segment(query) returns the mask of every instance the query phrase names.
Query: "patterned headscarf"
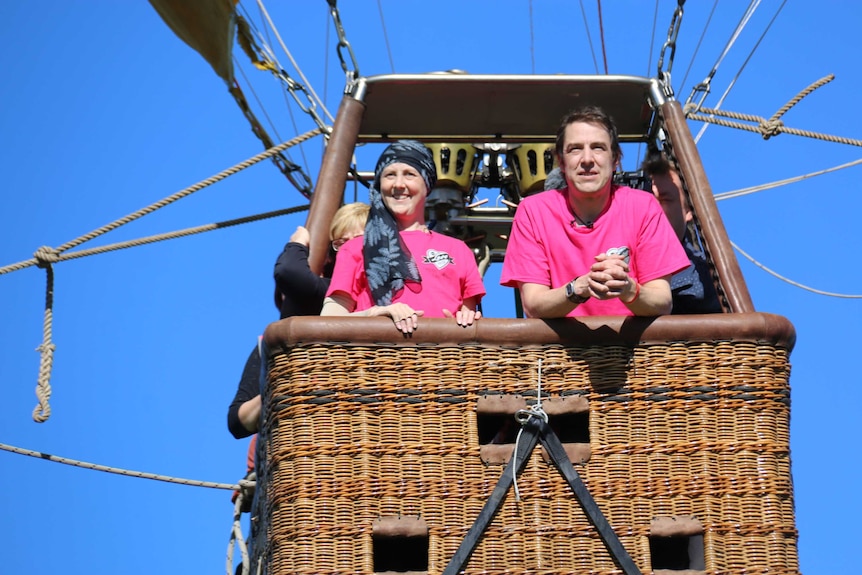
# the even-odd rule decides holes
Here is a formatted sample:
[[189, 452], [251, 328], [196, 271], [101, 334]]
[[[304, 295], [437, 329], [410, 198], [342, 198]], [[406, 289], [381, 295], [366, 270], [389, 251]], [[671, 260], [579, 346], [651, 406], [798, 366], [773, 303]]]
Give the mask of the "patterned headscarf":
[[394, 163], [403, 163], [414, 167], [421, 175], [430, 194], [437, 179], [436, 168], [431, 151], [420, 142], [413, 140], [400, 140], [387, 147], [381, 155], [376, 165], [374, 181], [369, 191], [370, 212], [366, 225], [363, 249], [365, 271], [374, 302], [378, 305], [390, 305], [395, 293], [403, 289], [406, 281], [421, 282], [418, 267], [409, 250], [400, 237], [395, 219], [384, 204], [380, 190], [381, 174], [386, 167]]
[[560, 168], [557, 167], [547, 174], [544, 184], [544, 190], [566, 189], [568, 185], [566, 180]]

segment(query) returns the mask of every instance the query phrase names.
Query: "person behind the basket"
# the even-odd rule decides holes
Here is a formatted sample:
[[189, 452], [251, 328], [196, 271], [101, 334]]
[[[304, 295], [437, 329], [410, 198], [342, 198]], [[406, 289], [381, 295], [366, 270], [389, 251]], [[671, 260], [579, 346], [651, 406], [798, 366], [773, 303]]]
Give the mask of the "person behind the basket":
[[[282, 319], [293, 316], [319, 315], [330, 279], [331, 265], [327, 263], [322, 275], [313, 274], [308, 264], [310, 233], [304, 226], [298, 226], [276, 261], [274, 268], [275, 290], [275, 306], [280, 309]], [[246, 437], [258, 431], [261, 406], [259, 385], [261, 362], [259, 348], [256, 344], [247, 360], [234, 398], [229, 407], [227, 418], [229, 431], [237, 440]], [[330, 260], [346, 241], [363, 234], [369, 207], [362, 203], [350, 203], [339, 208], [334, 215], [330, 227], [331, 251]]]
[[674, 274], [669, 281], [673, 300], [673, 314], [689, 314], [720, 313], [722, 309], [719, 301], [706, 256], [697, 240], [698, 234], [693, 222], [694, 216], [683, 190], [683, 185], [679, 173], [664, 153], [657, 151], [650, 151], [640, 167], [651, 179], [653, 193], [657, 198], [683, 247], [690, 262], [687, 268]]
[[454, 317], [458, 325], [467, 326], [482, 316], [477, 307], [485, 291], [473, 253], [463, 241], [429, 230], [425, 223], [425, 202], [436, 181], [436, 170], [432, 153], [418, 141], [402, 140], [387, 146], [376, 164], [374, 181], [369, 192], [370, 213], [363, 238], [349, 241], [339, 250], [330, 285], [321, 315], [389, 316], [401, 333], [410, 334], [419, 327], [419, 317]]
[[522, 200], [515, 214], [501, 276], [501, 285], [519, 288], [525, 312], [529, 317], [542, 318], [595, 315], [627, 315], [654, 316], [670, 313], [672, 304], [669, 280], [672, 274], [688, 266], [688, 259], [655, 197], [641, 191], [613, 184], [612, 176], [622, 157], [617, 130], [611, 118], [599, 107], [584, 107], [564, 117], [557, 133], [555, 152], [565, 180], [565, 187], [534, 194]]

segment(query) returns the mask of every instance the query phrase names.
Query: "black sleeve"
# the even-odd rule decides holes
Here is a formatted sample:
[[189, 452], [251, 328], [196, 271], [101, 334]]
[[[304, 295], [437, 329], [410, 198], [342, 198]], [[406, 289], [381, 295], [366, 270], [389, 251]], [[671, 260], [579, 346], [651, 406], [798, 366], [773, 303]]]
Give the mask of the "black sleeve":
[[294, 315], [318, 315], [330, 281], [315, 274], [310, 270], [308, 262], [308, 247], [298, 243], [290, 242], [284, 248], [275, 265], [274, 276], [277, 288], [285, 297], [285, 301], [282, 307], [282, 318]]
[[235, 397], [229, 407], [227, 418], [228, 427], [230, 432], [235, 438], [240, 439], [254, 434], [244, 427], [239, 418], [238, 412], [241, 405], [259, 394], [260, 384], [259, 385], [261, 360], [258, 347], [256, 346], [247, 359]]

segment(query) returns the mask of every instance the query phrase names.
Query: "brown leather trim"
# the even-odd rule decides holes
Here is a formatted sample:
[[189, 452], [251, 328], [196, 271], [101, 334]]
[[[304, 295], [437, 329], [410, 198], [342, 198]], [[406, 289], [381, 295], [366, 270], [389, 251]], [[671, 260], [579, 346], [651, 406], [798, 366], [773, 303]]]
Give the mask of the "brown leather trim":
[[329, 248], [329, 230], [333, 216], [341, 205], [347, 177], [365, 107], [363, 103], [345, 94], [343, 98], [334, 122], [332, 133], [321, 162], [321, 167], [315, 187], [306, 224], [310, 234], [309, 259], [309, 268], [319, 275], [322, 271]]
[[486, 464], [507, 464], [512, 457], [514, 452], [514, 444], [487, 444], [480, 446], [480, 460]]
[[587, 397], [579, 395], [577, 396], [553, 397], [542, 400], [542, 409], [550, 416], [565, 414], [582, 413], [589, 412], [589, 401]]
[[271, 350], [286, 346], [317, 343], [341, 343], [349, 345], [421, 346], [486, 345], [513, 347], [540, 345], [590, 346], [599, 345], [647, 345], [674, 342], [704, 342], [727, 341], [765, 343], [792, 350], [796, 337], [794, 326], [786, 318], [773, 314], [755, 313], [670, 316], [650, 318], [607, 316], [552, 320], [483, 318], [467, 328], [459, 327], [453, 319], [420, 318], [418, 330], [408, 337], [397, 331], [389, 318], [380, 317], [370, 318], [347, 316], [318, 317], [314, 316], [288, 318], [271, 324], [265, 329], [264, 340]]
[[697, 518], [689, 516], [677, 516], [673, 517], [657, 517], [652, 520], [650, 527], [650, 536], [664, 537], [702, 535], [704, 532], [704, 528], [701, 522]]
[[520, 410], [527, 409], [527, 404], [526, 400], [523, 396], [509, 395], [488, 395], [479, 397], [477, 400], [476, 410], [477, 414], [486, 415], [511, 415], [516, 413]]
[[[480, 457], [483, 462], [488, 465], [501, 464], [507, 464], [512, 458], [514, 451], [514, 444], [487, 444], [480, 446]], [[563, 443], [563, 448], [572, 464], [575, 465], [584, 464], [588, 462], [591, 456], [591, 445], [588, 443]], [[546, 464], [553, 464], [553, 462], [542, 445], [538, 446], [541, 457]]]
[[[569, 460], [574, 465], [584, 464], [588, 462], [591, 456], [591, 445], [588, 443], [562, 443], [563, 448], [566, 453]], [[539, 445], [539, 451], [544, 462], [550, 465], [555, 464], [543, 446]]]
[[682, 107], [677, 101], [668, 101], [660, 107], [674, 152], [684, 176], [694, 211], [700, 224], [707, 250], [714, 265], [723, 291], [732, 312], [742, 313], [755, 311], [748, 289], [731, 245], [697, 149], [688, 127]]
[[372, 528], [373, 536], [378, 537], [427, 537], [429, 532], [425, 519], [418, 517], [393, 517], [381, 517], [374, 521]]

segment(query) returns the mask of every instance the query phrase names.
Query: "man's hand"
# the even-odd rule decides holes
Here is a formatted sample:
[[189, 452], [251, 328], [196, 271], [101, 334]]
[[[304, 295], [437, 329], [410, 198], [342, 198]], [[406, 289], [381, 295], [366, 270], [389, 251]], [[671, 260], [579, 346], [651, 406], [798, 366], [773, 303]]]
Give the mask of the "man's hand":
[[633, 282], [628, 275], [629, 267], [622, 256], [616, 255], [598, 254], [595, 258], [595, 263], [591, 266], [589, 274], [587, 274], [590, 290], [593, 296], [599, 299], [606, 300], [621, 297], [629, 292]]

